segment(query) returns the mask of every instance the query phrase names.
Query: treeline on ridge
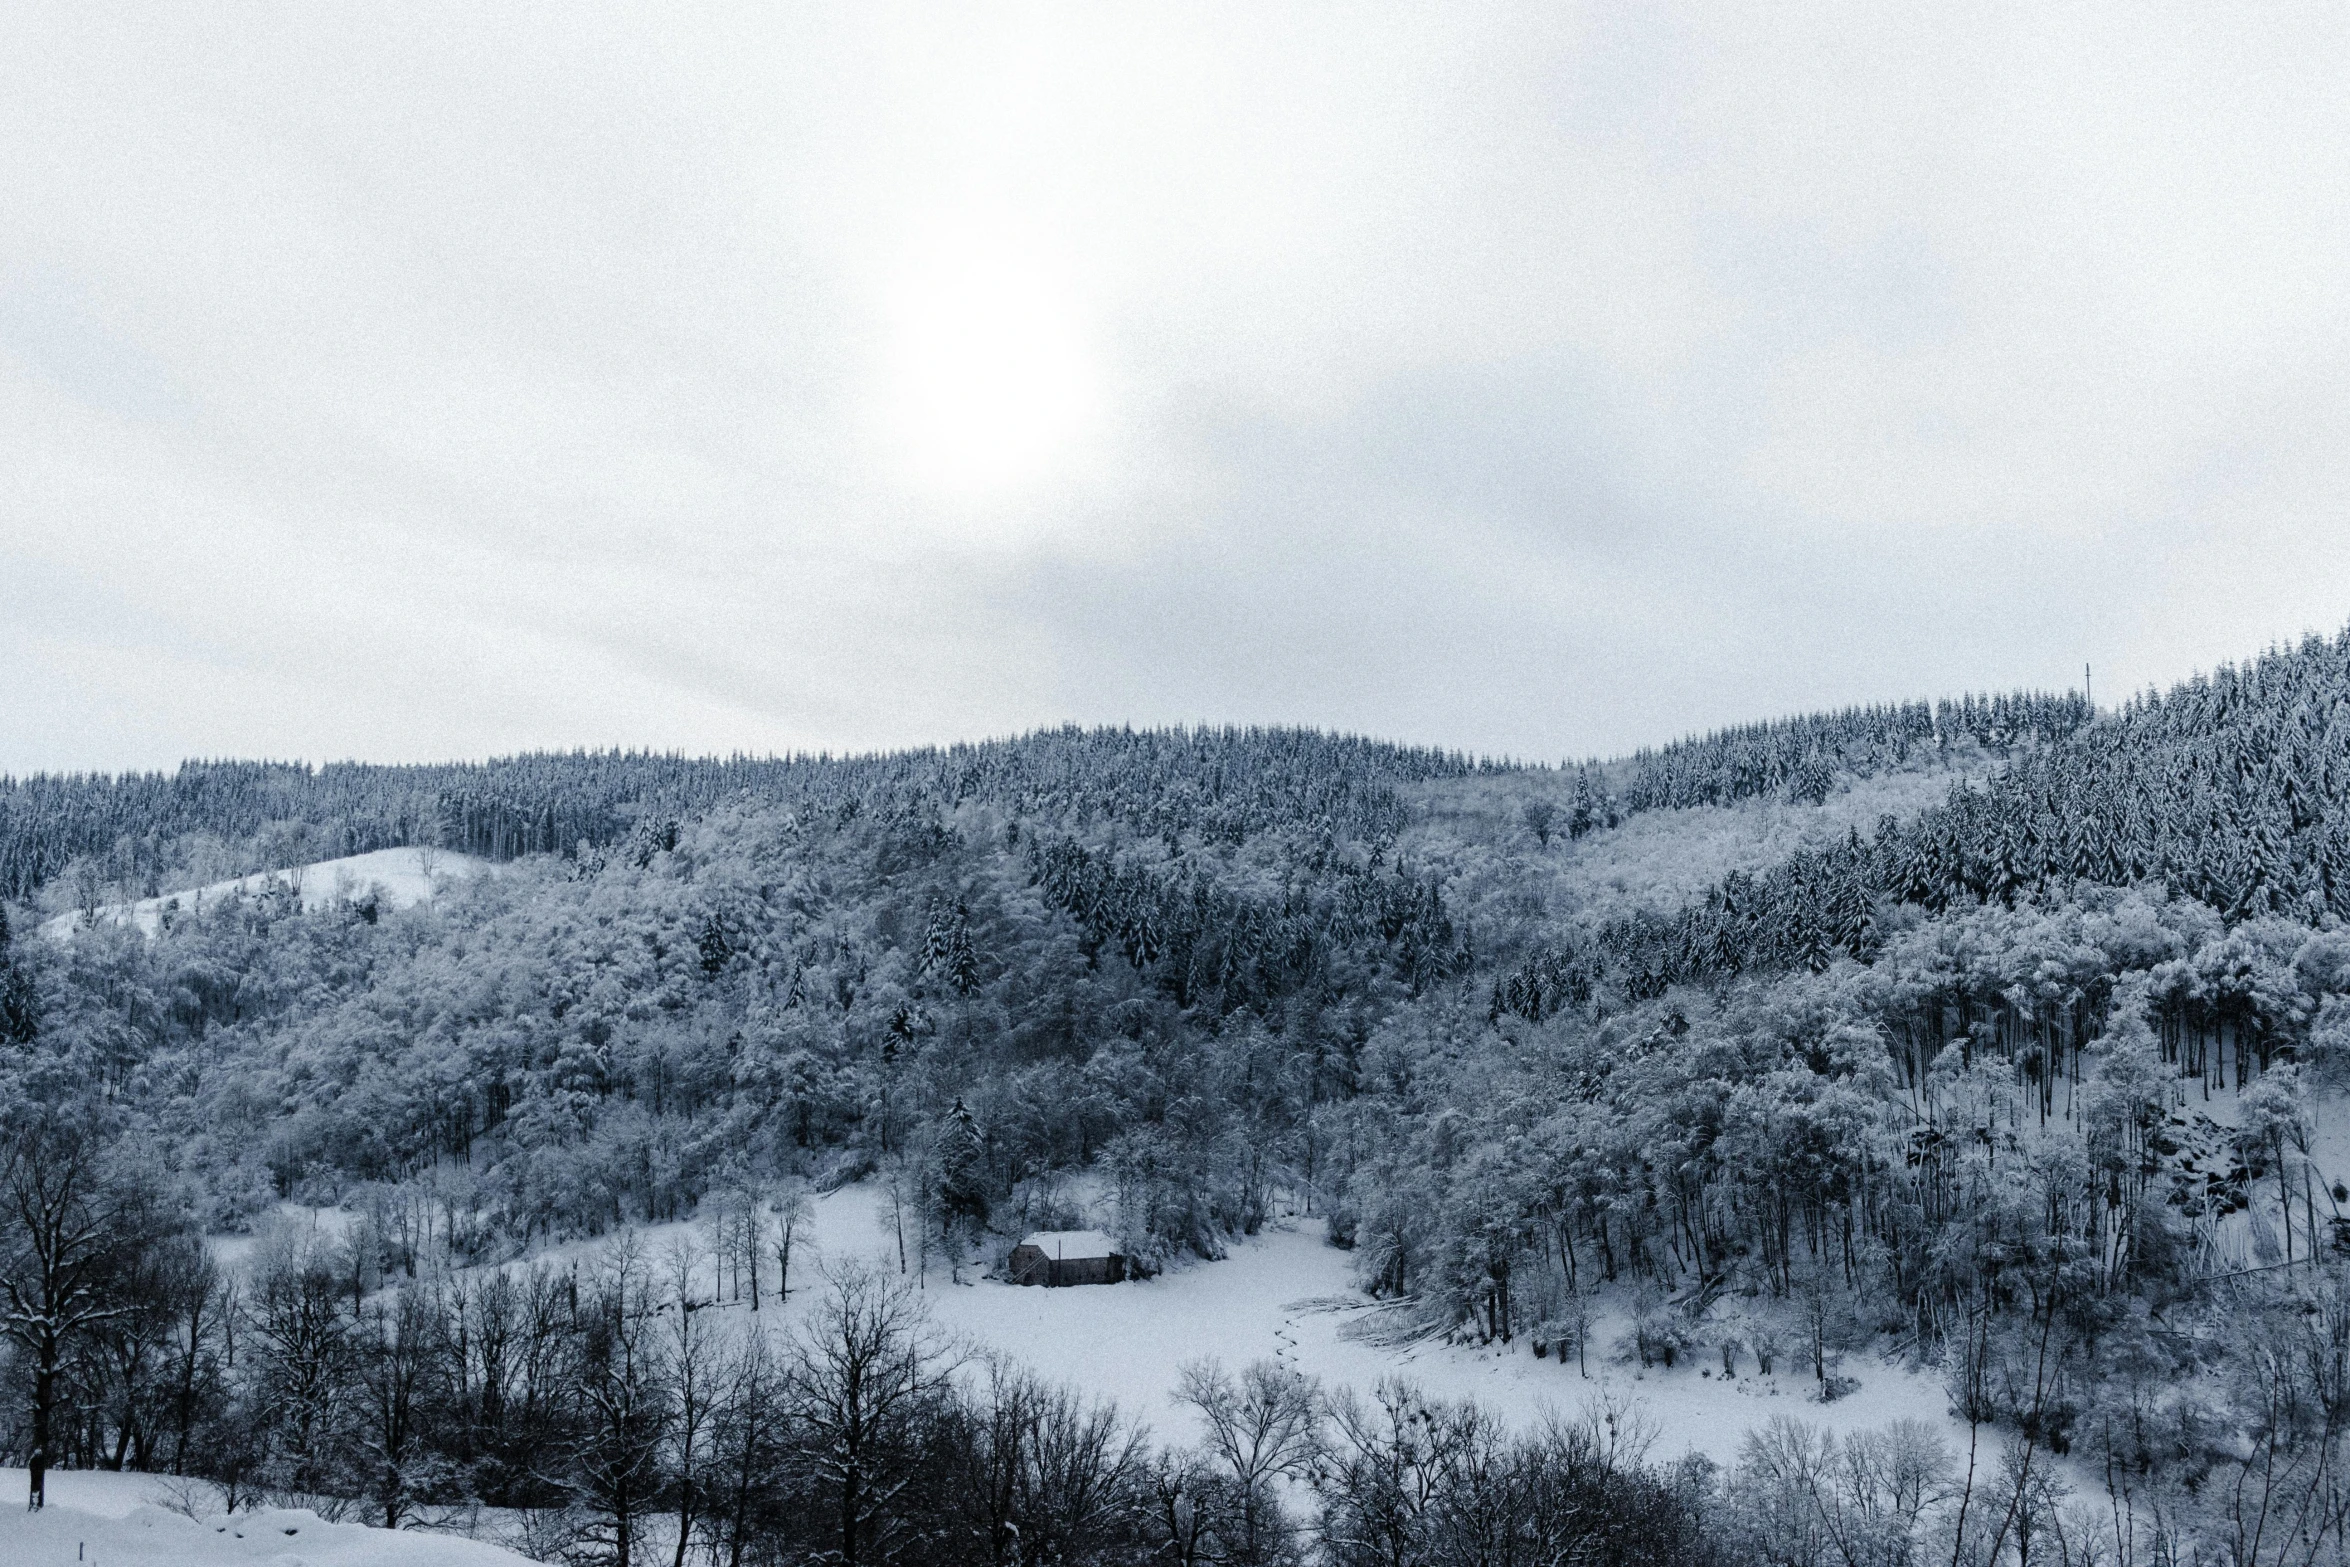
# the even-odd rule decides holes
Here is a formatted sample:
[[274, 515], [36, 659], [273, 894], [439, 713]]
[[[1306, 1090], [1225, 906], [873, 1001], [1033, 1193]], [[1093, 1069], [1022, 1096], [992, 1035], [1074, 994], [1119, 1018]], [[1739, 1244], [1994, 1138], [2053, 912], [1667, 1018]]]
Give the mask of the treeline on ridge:
[[1305, 820], [1363, 839], [1396, 832], [1405, 820], [1394, 786], [1488, 766], [1461, 755], [1295, 729], [1081, 730], [1073, 726], [1010, 740], [875, 755], [703, 758], [628, 752], [537, 753], [481, 763], [410, 765], [189, 762], [171, 774], [46, 775], [0, 780], [0, 897], [26, 899], [78, 857], [104, 860], [101, 882], [145, 897], [161, 892], [181, 841], [196, 834], [251, 848], [266, 862], [237, 869], [266, 869], [411, 844], [431, 844], [496, 860], [613, 846], [641, 824], [690, 815], [736, 799], [787, 801], [816, 812], [869, 807], [894, 799], [950, 805], [978, 797], [1023, 816], [1116, 817], [1141, 834], [1192, 834], [1222, 842]]
[[2020, 692], [1949, 700], [1864, 706], [1737, 726], [1633, 753], [1620, 792], [1623, 809], [1631, 811], [1729, 805], [1745, 799], [1780, 796], [1816, 804], [1824, 799], [1841, 772], [1866, 776], [1900, 767], [1924, 751], [1946, 754], [1956, 741], [1970, 740], [1979, 751], [2003, 756], [2019, 748], [2049, 746], [2087, 726], [2094, 714], [2084, 695]]

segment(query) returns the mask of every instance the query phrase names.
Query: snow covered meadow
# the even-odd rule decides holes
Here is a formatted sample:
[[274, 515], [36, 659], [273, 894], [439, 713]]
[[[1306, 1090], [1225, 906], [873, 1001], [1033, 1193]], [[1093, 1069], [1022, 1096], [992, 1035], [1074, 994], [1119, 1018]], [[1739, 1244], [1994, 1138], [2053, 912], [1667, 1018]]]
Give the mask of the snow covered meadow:
[[152, 937], [174, 919], [196, 919], [228, 902], [275, 893], [308, 912], [373, 898], [383, 910], [407, 909], [429, 901], [449, 884], [466, 882], [492, 868], [476, 856], [429, 848], [399, 847], [259, 872], [131, 901], [96, 903], [85, 909], [54, 915], [40, 925], [41, 934], [51, 940], [68, 940], [75, 931], [97, 923], [124, 926]]
[[[1335, 1389], [1369, 1393], [1382, 1378], [1404, 1377], [1436, 1397], [1475, 1400], [1517, 1425], [1611, 1408], [1644, 1423], [1653, 1437], [1651, 1458], [1668, 1461], [1692, 1450], [1728, 1465], [1747, 1431], [1776, 1414], [1794, 1414], [1840, 1432], [1922, 1417], [1965, 1438], [1938, 1378], [1863, 1353], [1845, 1364], [1860, 1388], [1828, 1405], [1813, 1402], [1809, 1371], [1783, 1360], [1774, 1376], [1759, 1375], [1749, 1359], [1734, 1382], [1693, 1356], [1674, 1368], [1639, 1369], [1626, 1346], [1631, 1316], [1620, 1307], [1603, 1307], [1593, 1323], [1587, 1375], [1570, 1360], [1534, 1356], [1527, 1338], [1483, 1347], [1429, 1336], [1393, 1344], [1378, 1331], [1390, 1311], [1354, 1286], [1351, 1254], [1327, 1245], [1320, 1220], [1283, 1217], [1255, 1237], [1236, 1239], [1220, 1261], [1188, 1261], [1150, 1278], [1120, 1284], [1054, 1289], [1013, 1285], [966, 1265], [957, 1277], [935, 1257], [918, 1281], [934, 1322], [976, 1350], [1005, 1354], [1088, 1395], [1107, 1397], [1177, 1440], [1194, 1440], [1197, 1414], [1176, 1396], [1182, 1366], [1205, 1358], [1236, 1367], [1262, 1358]], [[863, 1183], [817, 1200], [811, 1237], [817, 1258], [896, 1266], [897, 1246], [887, 1204], [877, 1187]], [[822, 1281], [813, 1267], [775, 1324], [805, 1311]], [[641, 1241], [654, 1257], [692, 1225], [647, 1229]]]
[[[1630, 1316], [1603, 1306], [1593, 1323], [1588, 1361], [1532, 1353], [1528, 1341], [1478, 1346], [1426, 1335], [1401, 1343], [1380, 1331], [1392, 1310], [1354, 1287], [1350, 1254], [1327, 1245], [1321, 1221], [1284, 1216], [1216, 1261], [1189, 1261], [1145, 1280], [1058, 1289], [1012, 1285], [972, 1264], [907, 1263], [924, 1312], [968, 1374], [989, 1357], [1006, 1357], [1091, 1399], [1111, 1399], [1165, 1441], [1199, 1441], [1201, 1414], [1177, 1393], [1184, 1366], [1206, 1360], [1234, 1367], [1265, 1360], [1334, 1392], [1370, 1393], [1383, 1379], [1403, 1378], [1437, 1399], [1471, 1399], [1518, 1428], [1590, 1414], [1614, 1425], [1661, 1463], [1695, 1451], [1727, 1467], [1747, 1434], [1775, 1415], [1791, 1415], [1837, 1433], [1923, 1419], [1964, 1447], [1939, 1377], [1862, 1353], [1842, 1362], [1858, 1386], [1829, 1405], [1816, 1402], [1810, 1372], [1785, 1362], [1768, 1377], [1747, 1364], [1735, 1380], [1698, 1358], [1640, 1370], [1626, 1346]], [[79, 1560], [128, 1567], [261, 1561], [323, 1567], [470, 1567], [520, 1559], [495, 1541], [516, 1539], [517, 1519], [494, 1510], [430, 1514], [442, 1527], [389, 1532], [299, 1508], [267, 1507], [222, 1517], [215, 1486], [144, 1475], [61, 1470], [50, 1477], [51, 1505], [38, 1515], [0, 1507], [0, 1561], [34, 1567]], [[881, 1187], [865, 1182], [816, 1198], [798, 1248], [790, 1300], [727, 1298], [699, 1221], [683, 1221], [547, 1249], [536, 1260], [589, 1265], [614, 1246], [633, 1246], [658, 1270], [683, 1247], [695, 1252], [722, 1331], [790, 1334], [825, 1298], [828, 1274], [845, 1263], [897, 1270], [901, 1243]], [[331, 1241], [349, 1234], [355, 1214], [287, 1206], [264, 1225], [264, 1237], [221, 1237], [212, 1248], [225, 1266], [242, 1274], [273, 1232], [312, 1231]], [[22, 1492], [24, 1472], [0, 1470], [8, 1495]]]

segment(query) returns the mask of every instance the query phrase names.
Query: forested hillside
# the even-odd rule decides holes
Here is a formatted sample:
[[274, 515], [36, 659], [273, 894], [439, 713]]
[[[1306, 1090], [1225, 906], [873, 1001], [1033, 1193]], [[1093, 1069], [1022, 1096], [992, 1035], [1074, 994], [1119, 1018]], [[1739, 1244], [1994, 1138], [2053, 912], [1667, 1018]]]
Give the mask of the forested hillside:
[[[1838, 1354], [1872, 1343], [1943, 1370], [1960, 1417], [2008, 1442], [2000, 1499], [1960, 1511], [1952, 1559], [2015, 1559], [2060, 1454], [2089, 1464], [2132, 1509], [2122, 1546], [2149, 1554], [2242, 1537], [2248, 1508], [2269, 1509], [2245, 1561], [2341, 1546], [2350, 1516], [2350, 1296], [2337, 1265], [2341, 1189], [2319, 1172], [2328, 1100], [2350, 1048], [2350, 635], [2308, 642], [2093, 716], [2078, 697], [2027, 695], [1866, 709], [1737, 729], [1611, 763], [1532, 768], [1296, 731], [1077, 732], [886, 757], [761, 761], [578, 754], [452, 768], [192, 766], [168, 777], [27, 780], [0, 786], [0, 886], [19, 902], [0, 987], [11, 1125], [86, 1127], [154, 1245], [249, 1225], [283, 1199], [356, 1208], [352, 1297], [439, 1262], [477, 1263], [809, 1183], [884, 1178], [918, 1215], [923, 1243], [986, 1254], [1029, 1226], [1109, 1226], [1148, 1268], [1213, 1257], [1289, 1203], [1319, 1218], [1411, 1328], [1582, 1353], [1597, 1297], [1633, 1303], [1640, 1359], [1800, 1360], [1832, 1399]], [[30, 919], [254, 867], [423, 841], [507, 863], [417, 909], [236, 899], [144, 935], [104, 924], [36, 942]], [[157, 1387], [194, 1385], [201, 1323], [125, 1343], [113, 1317], [56, 1346], [58, 1452], [164, 1459]], [[1685, 1476], [1642, 1500], [1683, 1524], [1726, 1502]], [[456, 1452], [431, 1482], [452, 1496], [508, 1484]], [[300, 1456], [310, 1438], [268, 1430], [253, 1450]], [[32, 1429], [20, 1335], [16, 1449]], [[236, 1378], [206, 1360], [220, 1411]]]
[[2019, 747], [2045, 746], [2073, 734], [2089, 721], [2092, 711], [2082, 695], [2021, 694], [1858, 708], [1746, 725], [1636, 753], [1624, 769], [1623, 805], [1628, 811], [1730, 803], [1779, 794], [1817, 804], [1825, 800], [1840, 772], [1864, 776], [1895, 770], [1928, 753], [1946, 762], [1951, 747], [1970, 742], [1979, 749], [2003, 753]]
[[1366, 838], [1400, 827], [1392, 792], [1397, 782], [1465, 773], [1473, 764], [1462, 756], [1302, 732], [1069, 730], [1006, 741], [874, 756], [702, 759], [635, 753], [534, 754], [478, 764], [415, 766], [188, 763], [173, 774], [0, 778], [0, 896], [24, 898], [72, 865], [88, 888], [138, 898], [207, 878], [216, 865], [227, 875], [423, 842], [497, 859], [609, 846], [640, 823], [692, 814], [735, 799], [787, 800], [826, 810], [887, 800], [932, 801], [947, 807], [979, 797], [1022, 815], [1119, 818], [1139, 833], [1185, 832], [1218, 843], [1305, 819]]

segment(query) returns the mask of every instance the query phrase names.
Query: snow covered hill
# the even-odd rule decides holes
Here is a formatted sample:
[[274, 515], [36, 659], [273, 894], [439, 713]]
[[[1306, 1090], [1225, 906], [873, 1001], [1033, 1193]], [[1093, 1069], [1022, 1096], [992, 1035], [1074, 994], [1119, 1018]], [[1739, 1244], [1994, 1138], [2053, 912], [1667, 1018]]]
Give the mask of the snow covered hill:
[[[153, 936], [168, 918], [181, 913], [193, 914], [233, 897], [254, 897], [273, 886], [293, 889], [306, 909], [312, 910], [374, 894], [387, 908], [406, 908], [430, 900], [447, 882], [467, 880], [489, 869], [488, 862], [468, 855], [430, 848], [401, 847], [264, 872], [132, 902], [100, 906], [95, 921], [130, 925]], [[71, 913], [53, 917], [39, 927], [43, 936], [62, 941], [92, 921], [85, 913]]]
[[[331, 1523], [306, 1510], [264, 1510], [221, 1517], [202, 1505], [206, 1490], [147, 1475], [53, 1471], [48, 1480], [49, 1504], [40, 1514], [21, 1509], [28, 1478], [23, 1468], [0, 1468], [0, 1562], [10, 1567], [209, 1567], [213, 1564], [267, 1563], [272, 1567], [513, 1567], [529, 1559], [485, 1542], [414, 1530], [388, 1531], [351, 1523]], [[197, 1516], [178, 1510], [192, 1498]]]

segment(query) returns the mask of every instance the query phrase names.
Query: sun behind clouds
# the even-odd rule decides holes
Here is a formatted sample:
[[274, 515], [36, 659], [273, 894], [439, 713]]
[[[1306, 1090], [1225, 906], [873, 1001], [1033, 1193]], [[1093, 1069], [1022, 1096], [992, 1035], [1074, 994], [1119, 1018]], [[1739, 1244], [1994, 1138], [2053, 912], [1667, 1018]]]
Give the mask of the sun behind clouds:
[[1061, 259], [1033, 240], [993, 227], [970, 224], [931, 244], [905, 269], [889, 303], [892, 324], [887, 407], [892, 436], [918, 483], [932, 490], [973, 498], [1023, 486], [1049, 476], [1101, 419], [1101, 382], [1087, 349], [1071, 282]]

